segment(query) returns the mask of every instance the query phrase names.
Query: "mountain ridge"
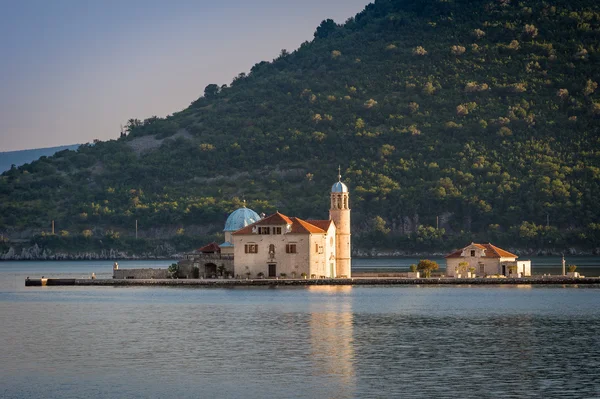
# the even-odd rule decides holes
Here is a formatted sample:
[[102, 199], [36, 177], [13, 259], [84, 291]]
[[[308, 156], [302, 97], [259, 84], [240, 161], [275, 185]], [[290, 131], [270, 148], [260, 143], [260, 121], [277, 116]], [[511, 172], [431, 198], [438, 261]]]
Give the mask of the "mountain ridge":
[[60, 151], [67, 150], [76, 150], [79, 146], [79, 144], [74, 144], [72, 145], [66, 145], [50, 147], [26, 149], [21, 150], [7, 151], [0, 152], [0, 173], [9, 170], [14, 164], [16, 168], [23, 165], [23, 164], [32, 162], [43, 156], [51, 156]]
[[[168, 117], [128, 121], [125, 138], [82, 147], [75, 153], [64, 153], [3, 174], [0, 180], [0, 197], [4, 200], [0, 228], [18, 230], [30, 225], [40, 228], [39, 218], [56, 218], [72, 235], [95, 226], [101, 238], [105, 231], [117, 231], [130, 236], [134, 219], [147, 226], [220, 225], [226, 214], [241, 205], [244, 197], [256, 211], [268, 213], [277, 209], [306, 218], [326, 217], [329, 185], [335, 180], [338, 163], [351, 192], [355, 246], [417, 249], [457, 247], [470, 240], [540, 247], [600, 247], [600, 210], [594, 199], [600, 195], [600, 163], [598, 121], [600, 106], [598, 92], [600, 51], [596, 45], [600, 30], [600, 8], [592, 0], [545, 2], [378, 0], [341, 26], [327, 19], [316, 30], [314, 39], [292, 52], [283, 51], [275, 61], [257, 63], [248, 74], [237, 75], [230, 86], [207, 85], [204, 94], [187, 108]], [[150, 136], [161, 144], [147, 151], [135, 152], [128, 143]]]

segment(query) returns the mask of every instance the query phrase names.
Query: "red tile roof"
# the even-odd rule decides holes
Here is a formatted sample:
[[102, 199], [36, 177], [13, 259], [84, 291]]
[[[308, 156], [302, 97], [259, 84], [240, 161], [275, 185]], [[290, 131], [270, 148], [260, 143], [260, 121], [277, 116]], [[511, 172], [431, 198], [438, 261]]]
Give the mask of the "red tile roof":
[[291, 218], [278, 212], [266, 217], [231, 234], [234, 235], [243, 235], [254, 234], [253, 230], [255, 226], [268, 225], [291, 225], [291, 234], [324, 234], [329, 227], [330, 221], [311, 221], [316, 223], [314, 224], [295, 217]]
[[307, 220], [305, 221], [324, 230], [325, 231], [327, 231], [333, 222], [333, 220]]
[[301, 219], [294, 217], [292, 219], [293, 222], [291, 232], [293, 234], [307, 234], [318, 233], [323, 234], [327, 232], [321, 228], [316, 226]]
[[493, 245], [490, 243], [486, 244], [482, 244], [487, 248], [485, 249], [491, 250], [496, 253], [499, 257], [511, 257], [518, 258], [518, 256], [502, 249]]
[[219, 246], [216, 242], [212, 242], [212, 243], [206, 245], [198, 249], [197, 248], [197, 252], [208, 253], [214, 253], [216, 252], [220, 253], [221, 251], [220, 247]]
[[518, 256], [502, 249], [491, 244], [492, 243], [484, 244], [473, 243], [461, 249], [459, 249], [445, 256], [445, 258], [460, 258], [463, 251], [467, 248], [471, 246], [475, 246], [481, 249], [485, 250], [485, 256], [483, 257], [490, 258], [498, 258], [505, 257], [518, 258]]
[[256, 222], [256, 225], [285, 225], [293, 223], [289, 217], [278, 212], [276, 212], [276, 213], [266, 217]]

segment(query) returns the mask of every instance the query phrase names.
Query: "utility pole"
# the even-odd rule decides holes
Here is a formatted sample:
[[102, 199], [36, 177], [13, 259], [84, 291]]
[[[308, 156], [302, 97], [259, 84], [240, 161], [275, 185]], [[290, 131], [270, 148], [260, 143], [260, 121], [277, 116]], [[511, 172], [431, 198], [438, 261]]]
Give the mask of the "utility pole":
[[53, 219], [52, 221], [52, 235], [56, 234], [55, 233], [55, 223]]
[[136, 218], [135, 223], [135, 237], [137, 241], [138, 238], [138, 221]]
[[439, 216], [436, 216], [436, 229], [439, 229]]

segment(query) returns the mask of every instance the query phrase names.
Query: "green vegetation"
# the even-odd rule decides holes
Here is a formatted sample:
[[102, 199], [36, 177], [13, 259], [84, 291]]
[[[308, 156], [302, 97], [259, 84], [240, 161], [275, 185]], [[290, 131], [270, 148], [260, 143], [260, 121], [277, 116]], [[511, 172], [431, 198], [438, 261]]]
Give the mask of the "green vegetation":
[[143, 231], [160, 228], [162, 238], [197, 240], [220, 232], [227, 213], [242, 205], [242, 197], [258, 212], [280, 211], [307, 218], [327, 218], [328, 194], [339, 164], [351, 191], [354, 246], [426, 251], [456, 248], [472, 241], [491, 241], [498, 244], [533, 248], [600, 247], [600, 183], [600, 90], [600, 46], [600, 7], [595, 0], [539, 2], [447, 0], [379, 0], [341, 26], [328, 19], [317, 28], [314, 39], [292, 52], [284, 51], [272, 62], [261, 62], [223, 87], [212, 83], [191, 106], [164, 119], [129, 120], [125, 135], [116, 140], [88, 145], [9, 170], [0, 176], [0, 231], [47, 230], [51, 220], [68, 235], [51, 239], [82, 240], [123, 242], [132, 239], [136, 219]]
[[426, 260], [420, 260], [418, 264], [417, 265], [417, 270], [424, 273], [425, 277], [428, 278], [431, 276], [431, 272], [439, 269], [439, 266], [437, 262], [425, 259]]
[[168, 268], [168, 272], [170, 276], [170, 278], [177, 278], [179, 271], [179, 265], [176, 263], [172, 263]]

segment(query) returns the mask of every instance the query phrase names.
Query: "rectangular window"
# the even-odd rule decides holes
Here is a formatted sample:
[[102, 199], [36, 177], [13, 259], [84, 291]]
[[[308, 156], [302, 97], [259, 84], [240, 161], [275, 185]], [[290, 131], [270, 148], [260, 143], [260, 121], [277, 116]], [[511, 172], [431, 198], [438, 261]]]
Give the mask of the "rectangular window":
[[290, 253], [294, 254], [297, 253], [296, 248], [296, 244], [287, 244], [286, 247], [286, 253]]
[[315, 252], [318, 253], [319, 251], [319, 245], [317, 244], [315, 244]]
[[280, 227], [274, 227], [273, 230], [273, 234], [280, 235], [282, 234], [282, 228]]
[[258, 253], [258, 245], [256, 244], [245, 244], [245, 253]]
[[259, 227], [258, 230], [258, 234], [265, 235], [266, 233], [266, 235], [270, 234], [270, 227]]
[[471, 257], [475, 257], [475, 250], [471, 250]]

